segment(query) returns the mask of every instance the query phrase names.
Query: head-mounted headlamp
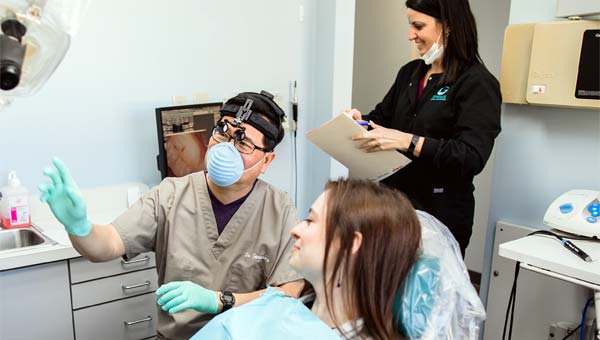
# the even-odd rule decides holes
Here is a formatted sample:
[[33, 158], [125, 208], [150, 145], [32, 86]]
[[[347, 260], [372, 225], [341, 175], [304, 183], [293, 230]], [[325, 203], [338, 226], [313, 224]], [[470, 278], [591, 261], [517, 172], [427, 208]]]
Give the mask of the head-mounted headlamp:
[[[240, 127], [241, 122], [251, 125], [261, 132], [265, 136], [270, 139], [277, 142], [281, 141], [280, 130], [280, 125], [285, 113], [273, 100], [274, 96], [268, 92], [263, 90], [259, 93], [249, 92], [241, 93], [237, 96], [229, 100], [220, 111], [222, 116], [231, 116], [235, 117], [234, 121], [230, 123], [236, 127]], [[260, 109], [256, 109], [258, 102], [262, 104]], [[269, 117], [272, 122], [262, 116], [263, 115]]]

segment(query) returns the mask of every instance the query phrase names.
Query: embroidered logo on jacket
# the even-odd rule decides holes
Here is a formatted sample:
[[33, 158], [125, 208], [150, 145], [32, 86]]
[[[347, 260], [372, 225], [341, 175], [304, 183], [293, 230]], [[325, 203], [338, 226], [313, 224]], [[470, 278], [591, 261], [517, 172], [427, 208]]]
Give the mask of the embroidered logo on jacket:
[[431, 97], [431, 101], [446, 101], [446, 95], [449, 90], [449, 86], [444, 86], [438, 90], [436, 94]]

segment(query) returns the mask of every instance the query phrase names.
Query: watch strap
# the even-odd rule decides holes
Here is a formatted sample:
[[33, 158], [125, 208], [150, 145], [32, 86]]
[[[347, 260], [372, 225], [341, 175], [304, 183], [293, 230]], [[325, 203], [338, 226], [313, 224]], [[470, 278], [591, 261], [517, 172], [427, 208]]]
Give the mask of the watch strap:
[[415, 149], [417, 145], [420, 138], [421, 137], [417, 135], [413, 135], [409, 146], [407, 150], [407, 153], [411, 155], [413, 155]]

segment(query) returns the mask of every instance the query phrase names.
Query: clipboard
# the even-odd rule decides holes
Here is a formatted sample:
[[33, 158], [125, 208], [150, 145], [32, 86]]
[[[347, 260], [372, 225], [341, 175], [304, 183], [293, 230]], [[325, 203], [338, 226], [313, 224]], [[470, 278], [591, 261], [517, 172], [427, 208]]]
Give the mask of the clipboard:
[[374, 181], [380, 181], [398, 171], [411, 162], [409, 158], [395, 150], [386, 150], [370, 153], [365, 152], [357, 147], [362, 143], [359, 141], [353, 141], [351, 137], [365, 132], [364, 128], [345, 113], [341, 113], [321, 126], [307, 132], [306, 137], [319, 148], [348, 168], [350, 178], [366, 179]]

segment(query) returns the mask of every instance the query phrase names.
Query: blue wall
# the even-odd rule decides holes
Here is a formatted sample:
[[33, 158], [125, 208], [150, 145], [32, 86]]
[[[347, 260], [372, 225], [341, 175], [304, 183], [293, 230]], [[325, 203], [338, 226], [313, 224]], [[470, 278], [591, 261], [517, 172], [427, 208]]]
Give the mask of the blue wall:
[[310, 130], [321, 125], [331, 118], [331, 113], [333, 90], [334, 58], [336, 1], [332, 0], [316, 1], [314, 7], [310, 8], [314, 18], [311, 24], [310, 40], [314, 47], [307, 49], [310, 54], [306, 59], [310, 65], [306, 70], [310, 78], [308, 85], [303, 87], [303, 95], [309, 96], [299, 103], [305, 105], [305, 115], [301, 120], [299, 116], [298, 143], [299, 198], [298, 207], [300, 217], [305, 217], [312, 203], [323, 190], [325, 182], [329, 179], [330, 167], [330, 157], [305, 138], [305, 133]]
[[[600, 190], [600, 112], [596, 110], [589, 110], [522, 105], [504, 104], [502, 112], [502, 132], [497, 143], [488, 231], [486, 240], [485, 259], [481, 296], [486, 300], [488, 288], [495, 223], [500, 220], [536, 228], [543, 228], [542, 219], [548, 205], [557, 197], [564, 192], [571, 189], [587, 189]], [[529, 1], [512, 1], [509, 23], [513, 24], [529, 22], [546, 22], [560, 20], [553, 17], [557, 0], [531, 0]]]

